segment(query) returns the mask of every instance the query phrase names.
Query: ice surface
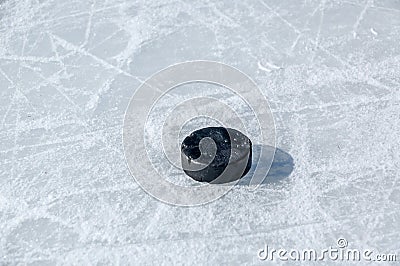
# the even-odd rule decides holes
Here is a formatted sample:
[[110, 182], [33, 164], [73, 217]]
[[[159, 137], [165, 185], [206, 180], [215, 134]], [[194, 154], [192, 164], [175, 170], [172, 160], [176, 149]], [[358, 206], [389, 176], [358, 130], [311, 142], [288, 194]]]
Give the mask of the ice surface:
[[[278, 248], [323, 248], [334, 246], [338, 237], [346, 237], [351, 248], [369, 248], [385, 254], [400, 252], [400, 20], [400, 2], [395, 0], [303, 1], [146, 1], [97, 0], [93, 1], [29, 0], [1, 0], [0, 5], [0, 174], [0, 265], [26, 264], [36, 265], [71, 264], [79, 265], [140, 264], [265, 264], [257, 259], [257, 251], [266, 244]], [[246, 185], [238, 185], [223, 198], [204, 206], [189, 208], [175, 207], [159, 202], [141, 190], [130, 175], [125, 163], [122, 142], [122, 123], [127, 105], [136, 88], [150, 75], [171, 64], [194, 59], [217, 60], [236, 67], [253, 78], [270, 102], [276, 123], [277, 146], [293, 158], [294, 168], [278, 182], [266, 182], [253, 193]]]

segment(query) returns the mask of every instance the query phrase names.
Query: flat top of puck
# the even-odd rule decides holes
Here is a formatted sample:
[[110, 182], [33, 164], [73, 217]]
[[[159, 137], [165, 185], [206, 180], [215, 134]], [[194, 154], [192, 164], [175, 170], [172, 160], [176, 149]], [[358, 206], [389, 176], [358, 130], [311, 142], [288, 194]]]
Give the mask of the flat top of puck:
[[[182, 144], [181, 149], [182, 153], [190, 160], [197, 160], [196, 163], [207, 163], [207, 159], [202, 161], [202, 158], [207, 158], [206, 156], [200, 157], [202, 153], [215, 154], [215, 158], [209, 165], [212, 167], [216, 167], [229, 164], [228, 163], [231, 156], [231, 163], [239, 160], [248, 154], [251, 147], [251, 140], [239, 131], [231, 128], [217, 127], [207, 127], [195, 131], [185, 138]], [[201, 151], [200, 145], [201, 141], [206, 138], [209, 138], [213, 140], [215, 146], [209, 144], [203, 146]], [[213, 151], [216, 147], [218, 152]]]

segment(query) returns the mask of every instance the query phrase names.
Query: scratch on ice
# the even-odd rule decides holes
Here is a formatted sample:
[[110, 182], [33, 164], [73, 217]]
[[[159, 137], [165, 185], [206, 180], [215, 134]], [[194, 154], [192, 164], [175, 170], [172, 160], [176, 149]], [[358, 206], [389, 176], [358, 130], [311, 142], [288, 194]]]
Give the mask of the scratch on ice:
[[273, 64], [266, 62], [264, 67], [264, 65], [262, 65], [259, 61], [257, 64], [259, 69], [266, 72], [270, 72], [274, 70], [282, 69], [282, 67], [277, 66]]

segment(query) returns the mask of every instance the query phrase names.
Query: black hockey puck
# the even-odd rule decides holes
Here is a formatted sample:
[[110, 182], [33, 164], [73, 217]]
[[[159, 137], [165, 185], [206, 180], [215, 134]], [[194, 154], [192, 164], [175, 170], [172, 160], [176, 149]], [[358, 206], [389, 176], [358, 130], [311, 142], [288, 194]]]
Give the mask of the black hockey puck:
[[219, 127], [207, 127], [195, 131], [185, 138], [181, 146], [181, 156], [182, 166], [185, 173], [196, 181], [214, 183], [227, 183], [238, 179], [244, 176], [249, 170], [251, 166], [252, 156], [252, 144], [249, 138], [237, 130], [229, 128]]

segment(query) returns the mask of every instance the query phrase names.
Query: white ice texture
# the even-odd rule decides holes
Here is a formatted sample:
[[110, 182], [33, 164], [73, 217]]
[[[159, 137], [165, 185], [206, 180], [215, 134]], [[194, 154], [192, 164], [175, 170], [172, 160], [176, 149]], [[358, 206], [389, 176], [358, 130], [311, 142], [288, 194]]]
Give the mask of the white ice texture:
[[[369, 248], [381, 253], [400, 253], [400, 2], [395, 0], [291, 1], [287, 0], [205, 1], [46, 0], [0, 0], [0, 265], [38, 265], [71, 264], [78, 265], [201, 264], [205, 265], [266, 264], [257, 258], [257, 251], [266, 244], [275, 248], [321, 249], [334, 246], [339, 237], [345, 237], [352, 248]], [[276, 124], [277, 146], [283, 153], [264, 183], [254, 193], [244, 183], [237, 186], [221, 199], [199, 207], [185, 208], [171, 206], [158, 201], [144, 192], [130, 175], [124, 159], [122, 136], [124, 112], [136, 88], [150, 75], [171, 64], [195, 59], [216, 60], [236, 67], [251, 77], [269, 100]]]

